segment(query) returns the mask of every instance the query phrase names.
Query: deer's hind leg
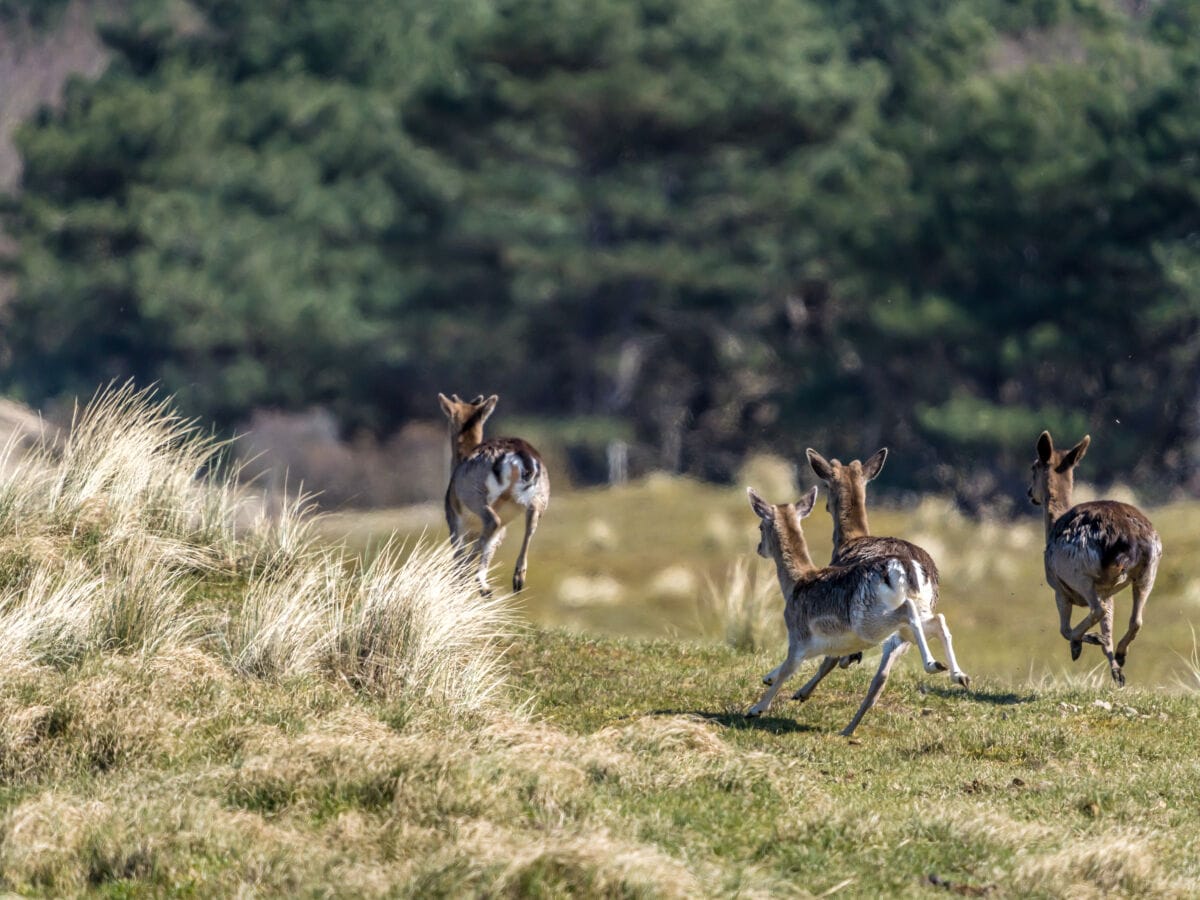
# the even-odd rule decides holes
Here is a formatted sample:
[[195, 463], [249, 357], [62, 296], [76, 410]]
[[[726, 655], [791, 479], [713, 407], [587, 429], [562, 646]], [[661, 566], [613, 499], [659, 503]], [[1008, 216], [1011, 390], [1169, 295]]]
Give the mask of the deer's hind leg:
[[882, 654], [879, 667], [870, 685], [866, 696], [851, 721], [841, 733], [844, 736], [851, 736], [863, 717], [875, 704], [887, 681], [892, 667], [897, 659], [905, 653], [912, 645], [901, 637], [898, 633], [894, 633], [882, 644]]
[[1072, 661], [1078, 660], [1084, 642], [1100, 644], [1100, 640], [1096, 636], [1086, 633], [1097, 622], [1099, 618], [1094, 609], [1090, 609], [1073, 629], [1071, 622], [1071, 616], [1074, 605], [1061, 588], [1055, 588], [1055, 599], [1060, 619], [1060, 633], [1070, 644]]
[[1159, 559], [1155, 557], [1146, 567], [1133, 582], [1132, 587], [1133, 598], [1128, 630], [1118, 644], [1114, 655], [1117, 664], [1123, 668], [1125, 664], [1128, 647], [1137, 635], [1142, 625], [1145, 605], [1154, 585]]
[[954, 652], [951, 633], [942, 614], [934, 614], [923, 623], [926, 636], [930, 634], [937, 636], [944, 648], [949, 661], [951, 681], [969, 689], [970, 678], [959, 666]]
[[903, 635], [903, 638], [916, 644], [921, 655], [923, 666], [926, 672], [930, 674], [946, 670], [946, 666], [935, 659], [932, 655], [925, 637], [925, 627], [916, 604], [911, 597], [904, 600], [907, 622], [901, 628], [901, 632], [909, 632]]
[[527, 572], [527, 556], [532, 537], [537, 528], [541, 512], [536, 506], [531, 504], [526, 511], [526, 520], [524, 537], [514, 570], [513, 583], [514, 592], [519, 592], [524, 588]]
[[[1115, 658], [1112, 635], [1113, 627], [1113, 597], [1100, 597], [1094, 587], [1089, 586], [1083, 594], [1089, 605], [1091, 611], [1087, 620], [1098, 620], [1100, 627], [1099, 644], [1109, 662], [1112, 676], [1119, 686], [1124, 686], [1125, 678], [1120, 665]], [[1093, 634], [1086, 637], [1095, 637]]]

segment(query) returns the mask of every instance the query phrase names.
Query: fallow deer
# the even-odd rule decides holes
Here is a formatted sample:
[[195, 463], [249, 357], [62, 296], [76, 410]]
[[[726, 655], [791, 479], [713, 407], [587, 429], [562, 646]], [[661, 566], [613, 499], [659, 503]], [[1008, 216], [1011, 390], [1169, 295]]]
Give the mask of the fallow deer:
[[474, 553], [478, 564], [477, 577], [483, 594], [490, 594], [487, 577], [492, 558], [505, 533], [505, 525], [523, 510], [525, 514], [525, 534], [513, 575], [513, 590], [519, 592], [525, 585], [530, 541], [549, 502], [550, 488], [548, 472], [538, 452], [527, 442], [518, 438], [483, 439], [483, 425], [498, 403], [498, 395], [463, 402], [456, 394], [449, 397], [439, 393], [439, 402], [449, 421], [453, 467], [445, 499], [445, 513], [452, 544], [459, 559], [466, 559], [466, 515], [471, 515], [479, 521], [480, 531]]
[[[788, 634], [788, 653], [783, 662], [764, 679], [769, 688], [746, 714], [753, 718], [767, 711], [783, 683], [791, 676], [801, 661], [820, 655], [832, 659], [885, 643], [885, 656], [891, 655], [902, 642], [914, 642], [919, 648], [926, 672], [944, 671], [945, 667], [931, 656], [925, 633], [935, 627], [927, 609], [922, 606], [923, 583], [907, 558], [878, 554], [867, 560], [819, 568], [811, 560], [800, 521], [811, 513], [819, 490], [815, 486], [796, 504], [771, 505], [750, 488], [748, 492], [751, 506], [760, 519], [759, 555], [774, 561], [785, 600], [784, 616]], [[841, 734], [851, 735], [868, 707], [864, 705]]]
[[[1077, 445], [1066, 451], [1055, 450], [1050, 433], [1045, 430], [1038, 438], [1029, 494], [1031, 502], [1043, 508], [1046, 539], [1044, 563], [1047, 582], [1055, 592], [1062, 636], [1070, 642], [1072, 660], [1078, 660], [1084, 642], [1100, 645], [1107, 657], [1113, 679], [1122, 687], [1126, 681], [1123, 671], [1128, 648], [1142, 626], [1145, 605], [1153, 586], [1162, 552], [1162, 543], [1150, 520], [1134, 506], [1116, 501], [1095, 501], [1072, 505], [1074, 467], [1083, 459], [1091, 441], [1087, 434]], [[1113, 652], [1114, 595], [1131, 584], [1133, 593], [1133, 605], [1128, 630]], [[1072, 606], [1083, 606], [1089, 611], [1075, 628], [1070, 625]], [[1087, 632], [1098, 622], [1100, 627], [1100, 637]]]
[[[952, 681], [969, 689], [970, 677], [959, 667], [953, 648], [952, 637], [943, 615], [934, 613], [939, 599], [939, 572], [933, 559], [922, 547], [897, 538], [870, 535], [866, 506], [866, 485], [880, 474], [887, 457], [887, 448], [881, 448], [864, 463], [856, 459], [844, 465], [838, 459], [828, 460], [810, 447], [805, 453], [813, 472], [827, 484], [827, 509], [833, 520], [833, 565], [847, 565], [882, 558], [899, 558], [909, 566], [919, 587], [921, 608], [927, 610], [934, 630], [945, 649], [949, 662]], [[873, 706], [887, 681], [892, 665], [912, 645], [907, 642], [894, 643], [890, 641], [885, 645], [879, 668], [854, 722]], [[793, 695], [793, 699], [805, 702], [825, 676], [839, 663], [845, 668], [849, 659], [825, 658], [812, 678]]]

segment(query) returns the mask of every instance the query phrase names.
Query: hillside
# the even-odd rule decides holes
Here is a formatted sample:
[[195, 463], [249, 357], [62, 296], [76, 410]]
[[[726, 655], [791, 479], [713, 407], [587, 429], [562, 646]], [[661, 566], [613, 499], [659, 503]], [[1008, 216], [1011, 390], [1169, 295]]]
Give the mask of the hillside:
[[302, 510], [264, 519], [230, 482], [203, 475], [220, 448], [160, 402], [127, 388], [104, 393], [84, 410], [69, 440], [26, 456], [0, 487], [0, 886], [33, 896], [701, 896], [922, 896], [945, 891], [968, 896], [1193, 896], [1200, 888], [1198, 765], [1189, 749], [1200, 737], [1200, 704], [1194, 689], [1114, 688], [1088, 677], [1008, 681], [987, 675], [981, 654], [971, 694], [903, 666], [853, 740], [837, 737], [867, 685], [869, 665], [833, 674], [806, 705], [782, 703], [761, 720], [742, 716], [775, 652], [736, 650], [719, 641], [600, 638], [520, 624], [504, 601], [481, 602], [441, 546], [376, 547], [364, 563], [322, 544]]

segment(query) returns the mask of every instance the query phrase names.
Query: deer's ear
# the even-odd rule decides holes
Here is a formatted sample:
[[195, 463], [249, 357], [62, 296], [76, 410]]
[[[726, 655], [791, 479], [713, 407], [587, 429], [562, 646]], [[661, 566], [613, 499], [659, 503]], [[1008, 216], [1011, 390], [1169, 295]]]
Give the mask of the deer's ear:
[[1078, 464], [1084, 456], [1090, 444], [1090, 435], [1085, 435], [1081, 441], [1065, 454], [1062, 460], [1056, 468], [1057, 471], [1064, 472]]
[[494, 411], [499, 399], [498, 395], [492, 395], [482, 402], [482, 408], [480, 414], [481, 420], [486, 420]]
[[885, 446], [871, 456], [863, 465], [863, 473], [866, 480], [870, 481], [877, 477], [883, 467], [887, 457], [888, 451]]
[[805, 518], [811, 514], [815, 505], [819, 491], [818, 487], [814, 486], [795, 504], [795, 508], [798, 515], [801, 519]]
[[816, 451], [811, 448], [807, 448], [806, 455], [810, 466], [819, 479], [829, 482], [833, 477], [833, 469], [830, 463]]
[[1048, 431], [1043, 431], [1039, 437], [1036, 446], [1039, 459], [1042, 463], [1049, 463], [1053, 455], [1054, 450], [1052, 438]]
[[485, 398], [482, 394], [478, 394], [474, 399], [470, 401], [471, 405], [478, 406], [483, 403]]
[[438, 398], [441, 408], [446, 416], [452, 417], [454, 413], [454, 405], [450, 398], [439, 392]]
[[760, 519], [769, 522], [773, 522], [775, 518], [775, 510], [773, 506], [765, 501], [752, 487], [748, 487], [747, 492], [750, 504], [753, 510]]

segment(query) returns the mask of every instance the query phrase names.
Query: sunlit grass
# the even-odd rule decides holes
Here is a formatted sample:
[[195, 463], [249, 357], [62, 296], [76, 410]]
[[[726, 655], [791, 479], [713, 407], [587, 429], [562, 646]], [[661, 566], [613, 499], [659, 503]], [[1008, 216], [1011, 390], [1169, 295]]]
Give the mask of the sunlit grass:
[[[710, 582], [736, 592], [738, 581], [728, 582], [730, 567], [749, 556], [748, 573], [769, 580], [773, 574], [770, 562], [753, 556], [758, 532], [742, 486], [724, 487], [659, 476], [613, 489], [559, 490], [535, 537], [530, 553], [528, 586], [518, 600], [533, 622], [583, 633], [724, 641], [704, 611], [714, 605], [704, 586]], [[1011, 519], [968, 519], [942, 498], [927, 498], [899, 507], [878, 503], [869, 510], [872, 533], [906, 538], [930, 550], [941, 570], [941, 606], [954, 636], [956, 653], [966, 672], [1019, 684], [1031, 676], [1072, 676], [1089, 670], [1100, 659], [1098, 648], [1087, 646], [1079, 662], [1071, 662], [1068, 644], [1060, 637], [1053, 593], [1044, 583], [1043, 526], [1035, 506]], [[1156, 586], [1146, 609], [1144, 627], [1130, 650], [1125, 671], [1132, 684], [1173, 686], [1189, 672], [1184, 660], [1192, 648], [1189, 625], [1200, 619], [1200, 573], [1191, 571], [1191, 559], [1200, 558], [1200, 503], [1177, 503], [1147, 510], [1163, 538], [1165, 551]], [[446, 535], [439, 506], [330, 516], [321, 526], [327, 537], [346, 536], [355, 547], [367, 547], [376, 535], [396, 529], [401, 536]], [[821, 501], [804, 527], [814, 560], [830, 559], [832, 527]], [[492, 580], [504, 582], [520, 543], [511, 533], [497, 555]], [[777, 591], [764, 602], [777, 605], [763, 626], [776, 632], [763, 640], [783, 642], [782, 600]], [[1127, 590], [1116, 597], [1116, 632], [1123, 635], [1131, 599]], [[659, 587], [667, 570], [690, 589], [664, 592]], [[597, 589], [590, 595], [578, 589], [580, 577]]]

